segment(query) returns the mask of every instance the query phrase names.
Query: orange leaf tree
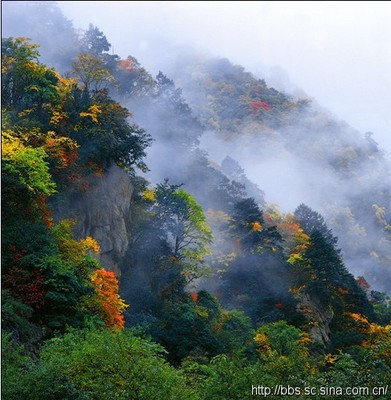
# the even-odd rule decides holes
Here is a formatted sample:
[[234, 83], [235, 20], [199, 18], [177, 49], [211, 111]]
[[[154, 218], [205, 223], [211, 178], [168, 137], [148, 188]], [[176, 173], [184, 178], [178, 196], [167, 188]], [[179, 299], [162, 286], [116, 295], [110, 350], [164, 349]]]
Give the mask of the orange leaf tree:
[[108, 328], [113, 329], [122, 329], [124, 326], [124, 319], [123, 312], [128, 307], [120, 296], [119, 293], [119, 287], [118, 280], [114, 273], [114, 272], [103, 269], [97, 269], [92, 275], [91, 279], [96, 293], [96, 301], [98, 305], [98, 313]]

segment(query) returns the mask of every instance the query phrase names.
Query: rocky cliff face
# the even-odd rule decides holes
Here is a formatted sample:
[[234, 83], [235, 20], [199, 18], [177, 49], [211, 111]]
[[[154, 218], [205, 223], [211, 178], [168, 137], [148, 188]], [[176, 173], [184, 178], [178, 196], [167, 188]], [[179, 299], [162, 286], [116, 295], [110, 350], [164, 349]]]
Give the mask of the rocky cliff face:
[[308, 326], [308, 331], [314, 343], [320, 345], [320, 349], [326, 349], [330, 341], [330, 324], [333, 318], [333, 315], [330, 309], [326, 309], [317, 299], [311, 297], [307, 294], [301, 293], [297, 297], [299, 301], [297, 308], [306, 318]]
[[130, 236], [130, 208], [133, 191], [133, 187], [128, 173], [114, 164], [102, 177], [94, 177], [89, 180], [89, 188], [85, 193], [71, 198], [65, 195], [62, 201], [62, 206], [58, 203], [55, 209], [55, 219], [74, 218], [78, 221], [75, 227], [75, 234], [78, 239], [90, 236], [94, 238], [99, 243], [101, 250], [98, 258], [104, 268], [113, 271], [120, 276], [119, 262], [124, 255], [129, 245]]

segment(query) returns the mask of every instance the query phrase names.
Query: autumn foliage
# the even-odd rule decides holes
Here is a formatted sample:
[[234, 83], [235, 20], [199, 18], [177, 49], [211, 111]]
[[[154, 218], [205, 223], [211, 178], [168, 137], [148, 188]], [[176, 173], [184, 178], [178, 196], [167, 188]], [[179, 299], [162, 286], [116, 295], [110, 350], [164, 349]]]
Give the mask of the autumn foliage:
[[44, 304], [46, 292], [43, 287], [46, 278], [41, 271], [37, 270], [30, 272], [17, 267], [11, 269], [4, 275], [3, 280], [4, 287], [7, 287], [15, 298], [30, 306], [36, 310], [40, 309]]
[[130, 60], [120, 60], [117, 65], [118, 69], [129, 72], [134, 70], [134, 63]]
[[103, 320], [108, 328], [113, 329], [122, 329], [124, 326], [124, 319], [123, 312], [128, 307], [119, 295], [119, 287], [118, 280], [113, 272], [102, 269], [97, 269], [92, 275], [92, 282], [96, 292], [98, 302], [100, 306], [100, 316]]
[[296, 219], [292, 214], [287, 214], [281, 218], [276, 223], [278, 229], [284, 240], [284, 249], [288, 257], [288, 262], [293, 265], [302, 258], [302, 254], [308, 247], [310, 243], [310, 237], [304, 231]]
[[197, 302], [198, 300], [198, 293], [194, 291], [192, 291], [188, 294], [190, 294], [190, 296], [194, 302]]
[[249, 104], [251, 108], [253, 113], [254, 113], [260, 109], [261, 108], [265, 110], [265, 111], [269, 111], [271, 108], [271, 107], [268, 103], [261, 101], [253, 101], [249, 103]]

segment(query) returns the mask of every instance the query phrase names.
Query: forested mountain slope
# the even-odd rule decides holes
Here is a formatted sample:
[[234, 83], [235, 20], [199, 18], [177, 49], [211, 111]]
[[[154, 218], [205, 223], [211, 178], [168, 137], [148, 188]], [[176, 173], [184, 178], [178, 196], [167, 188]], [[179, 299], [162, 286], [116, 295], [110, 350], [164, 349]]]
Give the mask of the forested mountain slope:
[[[390, 192], [389, 161], [369, 136], [363, 136], [306, 99], [298, 99], [269, 87], [267, 83], [226, 60], [185, 59], [173, 66], [171, 77], [161, 72], [154, 78], [132, 55], [125, 59], [110, 53], [111, 45], [103, 32], [93, 25], [78, 35], [53, 2], [27, 4], [29, 14], [21, 9], [9, 18], [35, 22], [13, 27], [2, 41], [2, 393], [7, 399], [56, 399], [235, 399], [252, 398], [251, 385], [274, 387], [281, 384], [294, 389], [296, 397], [310, 386], [322, 399], [321, 387], [368, 387], [366, 398], [377, 398], [372, 389], [390, 385], [391, 304], [386, 292], [390, 284]], [[282, 200], [294, 191], [293, 208], [280, 211], [278, 204], [270, 204], [263, 176], [273, 178], [280, 162], [292, 171], [291, 187], [284, 187]], [[63, 36], [57, 34], [57, 27], [63, 27]], [[33, 41], [16, 36], [32, 36]]]
[[[239, 66], [235, 66], [227, 60], [202, 60], [198, 58], [183, 60], [173, 70], [177, 82], [183, 88], [185, 97], [195, 114], [208, 131], [203, 146], [213, 152], [213, 147], [218, 148], [218, 157], [223, 158], [227, 155], [237, 159], [263, 190], [273, 185], [277, 188], [275, 198], [291, 197], [315, 206], [324, 214], [327, 221], [339, 238], [339, 245], [343, 249], [344, 258], [350, 270], [357, 274], [365, 274], [372, 284], [383, 290], [389, 290], [391, 258], [390, 233], [391, 200], [390, 187], [390, 162], [368, 132], [364, 135], [350, 127], [346, 122], [340, 121], [308, 98], [297, 98], [268, 87], [264, 80], [256, 78]], [[292, 205], [293, 200], [284, 204]]]

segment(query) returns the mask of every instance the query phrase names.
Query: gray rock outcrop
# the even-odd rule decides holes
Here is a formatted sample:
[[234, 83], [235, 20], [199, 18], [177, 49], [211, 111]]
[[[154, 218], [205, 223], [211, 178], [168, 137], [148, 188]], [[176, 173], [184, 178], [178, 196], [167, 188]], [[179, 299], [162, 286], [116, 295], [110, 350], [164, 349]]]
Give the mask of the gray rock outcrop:
[[77, 222], [74, 228], [74, 232], [77, 239], [81, 239], [90, 236], [100, 244], [100, 252], [97, 257], [104, 268], [111, 270], [120, 276], [119, 262], [128, 249], [130, 237], [130, 210], [133, 187], [131, 180], [127, 172], [113, 164], [104, 175], [100, 177], [95, 176], [89, 179], [87, 191], [76, 196], [62, 195], [61, 202], [57, 202], [54, 215], [56, 220], [68, 218], [75, 218]]
[[333, 314], [331, 310], [325, 307], [316, 299], [304, 293], [302, 293], [296, 296], [299, 301], [297, 307], [298, 311], [304, 315], [307, 321], [308, 331], [309, 334], [314, 343], [320, 345], [320, 349], [326, 349], [330, 341], [330, 324], [333, 318]]

